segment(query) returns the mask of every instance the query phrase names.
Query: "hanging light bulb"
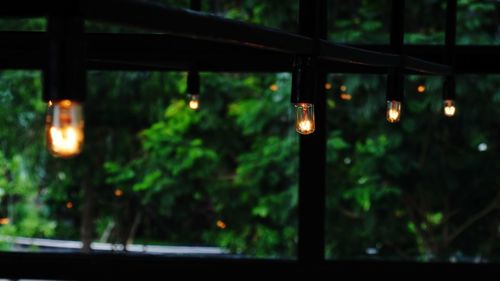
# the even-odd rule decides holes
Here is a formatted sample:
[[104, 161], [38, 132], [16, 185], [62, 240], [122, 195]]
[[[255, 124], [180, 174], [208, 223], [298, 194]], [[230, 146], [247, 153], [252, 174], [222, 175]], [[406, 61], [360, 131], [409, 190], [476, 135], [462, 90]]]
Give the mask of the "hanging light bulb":
[[190, 109], [194, 110], [198, 110], [200, 104], [199, 103], [199, 95], [191, 94], [190, 96], [189, 105]]
[[188, 104], [190, 109], [194, 110], [198, 110], [200, 106], [200, 81], [199, 72], [195, 70], [191, 70], [188, 72], [187, 85], [187, 89], [189, 100]]
[[67, 158], [77, 155], [82, 151], [84, 138], [84, 124], [82, 106], [80, 103], [68, 100], [61, 100], [63, 101], [49, 102], [46, 118], [46, 126], [45, 130], [47, 147], [50, 153], [56, 157]]
[[401, 115], [402, 105], [402, 101], [404, 93], [404, 77], [401, 70], [397, 69], [391, 71], [388, 76], [387, 93], [386, 99], [387, 103], [386, 112], [386, 118], [389, 123], [395, 123], [400, 121]]
[[292, 89], [291, 100], [294, 105], [295, 115], [295, 128], [297, 133], [304, 135], [312, 134], [315, 130], [314, 102], [313, 95], [314, 91], [308, 87], [312, 85], [316, 85], [316, 77], [315, 72], [316, 68], [314, 66], [315, 61], [311, 57], [299, 56], [295, 56], [294, 67], [292, 82]]
[[399, 122], [401, 115], [401, 102], [397, 101], [387, 101], [387, 105], [386, 116], [387, 121], [391, 123]]
[[49, 15], [47, 30], [49, 42], [48, 56], [50, 62], [44, 70], [44, 99], [48, 105], [46, 114], [45, 125], [46, 147], [54, 157], [69, 158], [78, 155], [83, 150], [84, 134], [84, 123], [82, 105], [86, 92], [86, 72], [84, 64], [85, 60], [83, 34], [83, 18], [73, 15], [58, 15]]
[[271, 91], [275, 92], [279, 90], [279, 86], [276, 84], [271, 84], [273, 85], [269, 85], [271, 86], [269, 87]]
[[417, 86], [417, 92], [420, 93], [424, 93], [426, 90], [426, 88], [424, 84], [421, 84]]
[[296, 114], [296, 124], [295, 122], [296, 131], [300, 134], [307, 135], [313, 133], [315, 129], [314, 110], [314, 105], [307, 103], [299, 103], [294, 105]]
[[456, 91], [455, 86], [455, 77], [451, 76], [449, 76], [445, 78], [445, 80], [443, 90], [443, 112], [446, 117], [453, 117], [456, 113], [456, 107], [454, 99], [456, 94], [455, 91]]
[[449, 117], [453, 117], [455, 115], [456, 111], [455, 102], [452, 100], [444, 100], [443, 103], [443, 108], [445, 116]]

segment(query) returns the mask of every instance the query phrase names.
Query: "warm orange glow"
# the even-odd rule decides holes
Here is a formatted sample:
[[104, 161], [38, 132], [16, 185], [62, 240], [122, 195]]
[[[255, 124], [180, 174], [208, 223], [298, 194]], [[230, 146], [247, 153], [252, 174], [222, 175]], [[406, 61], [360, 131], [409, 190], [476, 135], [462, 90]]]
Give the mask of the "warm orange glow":
[[62, 107], [67, 108], [71, 107], [72, 103], [70, 100], [61, 100], [60, 102], [59, 100], [59, 105]]
[[393, 123], [398, 122], [400, 121], [401, 113], [401, 102], [397, 101], [387, 101], [387, 107], [386, 118], [388, 122]]
[[191, 100], [189, 103], [189, 107], [194, 110], [197, 110], [199, 107], [199, 101], [195, 100]]
[[84, 126], [82, 107], [79, 103], [66, 100], [55, 102], [49, 102], [46, 119], [46, 133], [47, 147], [50, 153], [56, 157], [67, 158], [72, 157], [80, 153], [83, 148], [84, 134], [83, 130]]
[[295, 104], [296, 116], [296, 120], [295, 124], [296, 130], [299, 134], [307, 135], [313, 133], [315, 129], [314, 110], [314, 105], [307, 103], [301, 103]]
[[298, 127], [299, 125], [300, 131], [305, 132], [311, 131], [312, 127], [312, 122], [309, 120], [302, 120], [301, 122], [300, 120]]
[[118, 188], [119, 189], [115, 189], [114, 194], [116, 197], [121, 197], [123, 195], [123, 191], [122, 190]]
[[224, 229], [228, 226], [221, 220], [217, 220], [216, 224], [218, 228], [223, 229]]
[[345, 93], [341, 93], [340, 96], [341, 99], [344, 100], [351, 100], [352, 98], [353, 97], [349, 94]]
[[69, 156], [79, 152], [79, 139], [83, 138], [81, 137], [82, 132], [73, 127], [59, 128], [51, 126], [49, 130], [50, 137], [52, 144], [54, 152], [61, 156]]
[[0, 225], [5, 225], [10, 223], [10, 219], [6, 217], [2, 218], [0, 218]]
[[279, 86], [275, 84], [271, 84], [273, 85], [269, 85], [271, 86], [269, 87], [271, 91], [275, 92], [279, 90]]
[[341, 85], [340, 88], [341, 91], [343, 92], [347, 91], [347, 86], [343, 85]]
[[332, 89], [332, 84], [330, 83], [325, 83], [325, 89], [328, 90]]
[[189, 106], [190, 109], [194, 110], [198, 110], [200, 106], [199, 95], [195, 94], [191, 94], [193, 95], [190, 95]]
[[69, 200], [66, 204], [66, 208], [68, 209], [72, 209], [73, 207], [73, 203], [70, 201]]
[[445, 116], [449, 117], [453, 117], [455, 115], [456, 111], [456, 109], [455, 104], [453, 100], [445, 100], [444, 102], [444, 106], [443, 108]]
[[422, 84], [417, 87], [417, 92], [419, 93], [423, 93], [427, 90], [426, 89], [425, 85]]
[[392, 109], [390, 109], [388, 113], [388, 121], [392, 123], [392, 122], [396, 122], [399, 118], [400, 113], [399, 112], [399, 111]]

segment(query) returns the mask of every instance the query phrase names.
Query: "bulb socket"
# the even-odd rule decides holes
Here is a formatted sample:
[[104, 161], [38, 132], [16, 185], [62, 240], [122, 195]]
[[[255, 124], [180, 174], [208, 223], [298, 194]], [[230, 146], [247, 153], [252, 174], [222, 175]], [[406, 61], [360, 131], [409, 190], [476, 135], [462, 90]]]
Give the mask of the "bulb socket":
[[188, 73], [187, 80], [187, 93], [189, 93], [191, 95], [199, 95], [200, 89], [200, 77], [199, 72], [194, 70], [190, 70]]
[[318, 77], [317, 68], [318, 64], [317, 59], [307, 56], [303, 56], [297, 55], [294, 60], [293, 70], [292, 77], [292, 86], [291, 103], [295, 104], [304, 103], [314, 104], [315, 99], [314, 97], [315, 89], [310, 88], [319, 86], [317, 82]]
[[389, 72], [387, 79], [387, 83], [386, 100], [389, 101], [395, 101], [402, 102], [404, 98], [404, 76], [401, 70], [399, 69], [394, 69]]
[[85, 101], [86, 89], [85, 49], [84, 36], [84, 22], [81, 16], [65, 14], [62, 11], [72, 11], [71, 7], [66, 7], [68, 10], [58, 10], [48, 16], [47, 35], [48, 33], [48, 59], [44, 67], [43, 78], [44, 87], [43, 98], [46, 102], [51, 101], [69, 100], [81, 102]]
[[448, 100], [455, 100], [456, 94], [456, 80], [454, 76], [447, 76], [445, 79], [443, 87], [443, 101]]

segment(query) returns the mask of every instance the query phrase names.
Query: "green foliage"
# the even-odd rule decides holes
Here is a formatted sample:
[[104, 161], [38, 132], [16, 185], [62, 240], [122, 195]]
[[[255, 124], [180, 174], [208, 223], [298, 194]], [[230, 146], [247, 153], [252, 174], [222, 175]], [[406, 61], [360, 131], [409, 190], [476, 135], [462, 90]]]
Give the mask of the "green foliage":
[[[498, 139], [497, 131], [491, 129], [498, 126], [497, 109], [494, 100], [497, 94], [498, 76], [484, 76], [480, 78], [473, 76], [459, 76], [457, 89], [460, 113], [452, 120], [442, 117], [440, 79], [410, 76], [407, 82], [406, 95], [401, 123], [389, 125], [384, 120], [383, 84], [379, 84], [378, 89], [372, 87], [373, 77], [363, 75], [333, 76], [337, 84], [352, 85], [354, 81], [367, 81], [351, 92], [353, 99], [349, 101], [338, 100], [336, 90], [329, 98], [334, 99], [337, 106], [329, 112], [329, 128], [335, 128], [329, 138], [328, 148], [327, 245], [326, 254], [332, 258], [367, 258], [367, 248], [377, 249], [378, 255], [387, 258], [415, 258], [419, 260], [446, 259], [458, 253], [473, 256], [485, 256], [498, 246], [491, 233], [495, 232], [497, 207], [487, 210], [489, 203], [498, 206], [495, 200], [498, 189], [497, 169], [498, 150], [489, 147], [493, 139]], [[425, 93], [416, 93], [418, 83], [425, 83], [427, 89]], [[374, 110], [372, 96], [378, 99], [379, 108]], [[478, 242], [481, 246], [471, 246], [466, 237]], [[479, 144], [487, 144], [487, 151], [479, 152]], [[368, 86], [371, 90], [371, 95], [362, 95]], [[480, 91], [481, 95], [470, 95]], [[476, 217], [484, 212], [484, 216]]]

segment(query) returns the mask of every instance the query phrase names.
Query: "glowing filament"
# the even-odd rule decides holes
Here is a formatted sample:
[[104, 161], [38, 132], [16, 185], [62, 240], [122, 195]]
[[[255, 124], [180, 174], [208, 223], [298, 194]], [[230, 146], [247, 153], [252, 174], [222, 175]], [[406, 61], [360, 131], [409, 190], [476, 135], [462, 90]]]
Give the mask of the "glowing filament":
[[195, 110], [199, 109], [200, 104], [199, 99], [199, 95], [191, 95], [190, 97], [189, 104], [189, 108], [193, 110]]
[[453, 100], [444, 100], [444, 108], [443, 106], [445, 116], [449, 117], [453, 117], [455, 115], [456, 111], [456, 109], [455, 104]]
[[61, 128], [56, 127], [52, 126], [50, 129], [50, 137], [52, 141], [53, 150], [57, 153], [65, 154], [72, 153], [78, 151], [79, 141], [80, 138], [79, 133], [76, 128], [71, 127]]
[[49, 102], [46, 119], [46, 130], [47, 148], [51, 154], [57, 157], [68, 158], [79, 154], [82, 150], [83, 146], [84, 134], [83, 130], [84, 126], [82, 108], [81, 104], [67, 100], [61, 100], [63, 101]]
[[397, 101], [387, 101], [387, 105], [386, 118], [388, 122], [392, 123], [399, 122], [401, 115], [401, 102]]
[[296, 131], [300, 134], [306, 135], [309, 134], [313, 133], [315, 129], [314, 110], [314, 106], [313, 104], [305, 103], [298, 103], [300, 104], [295, 104], [296, 116]]

